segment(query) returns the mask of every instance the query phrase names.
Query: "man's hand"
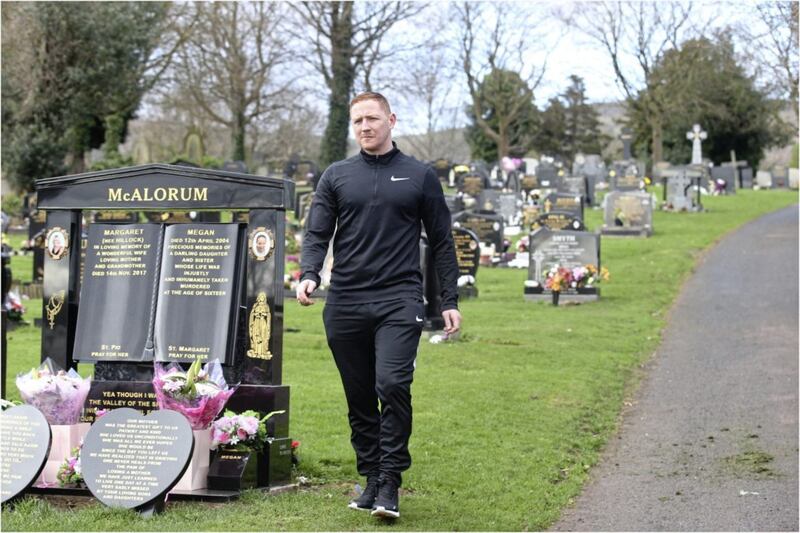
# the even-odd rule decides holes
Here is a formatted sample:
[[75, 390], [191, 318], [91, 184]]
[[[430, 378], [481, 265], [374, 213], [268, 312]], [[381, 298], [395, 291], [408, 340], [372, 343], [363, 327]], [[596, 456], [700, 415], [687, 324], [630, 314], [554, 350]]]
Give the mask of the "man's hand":
[[442, 312], [442, 316], [444, 320], [445, 324], [444, 331], [448, 336], [454, 334], [458, 332], [460, 328], [461, 318], [460, 312], [454, 308], [450, 310], [446, 310]]
[[302, 281], [297, 285], [296, 290], [296, 294], [297, 300], [301, 305], [306, 306], [312, 305], [316, 302], [310, 298], [310, 296], [316, 288], [317, 284], [313, 280], [307, 279]]

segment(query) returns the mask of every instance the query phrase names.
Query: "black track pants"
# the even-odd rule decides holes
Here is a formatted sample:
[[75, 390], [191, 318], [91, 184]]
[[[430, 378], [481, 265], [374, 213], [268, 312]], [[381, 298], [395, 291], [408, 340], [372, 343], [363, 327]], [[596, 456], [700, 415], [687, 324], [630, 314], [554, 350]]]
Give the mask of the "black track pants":
[[409, 468], [411, 462], [408, 445], [412, 427], [411, 386], [416, 356], [421, 332], [424, 309], [422, 302], [414, 300], [395, 300], [391, 301], [349, 305], [325, 305], [323, 316], [328, 342], [341, 376], [348, 405], [352, 444], [356, 453], [358, 473], [365, 476], [378, 471], [397, 474]]

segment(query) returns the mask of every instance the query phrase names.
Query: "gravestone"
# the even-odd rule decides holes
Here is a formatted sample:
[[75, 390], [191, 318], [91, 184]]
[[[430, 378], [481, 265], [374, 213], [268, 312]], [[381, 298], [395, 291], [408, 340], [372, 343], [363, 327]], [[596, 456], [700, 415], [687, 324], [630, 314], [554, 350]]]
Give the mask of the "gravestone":
[[478, 211], [472, 212], [465, 211], [452, 216], [452, 224], [454, 228], [464, 228], [473, 231], [477, 236], [481, 242], [487, 245], [494, 245], [496, 253], [501, 253], [503, 244], [503, 216], [495, 213]]
[[597, 184], [605, 179], [607, 172], [601, 156], [596, 154], [588, 154], [586, 155], [578, 154], [573, 165], [572, 174], [576, 176], [584, 176], [586, 179], [586, 186], [587, 204], [596, 206], [597, 202], [595, 191]]
[[474, 282], [469, 282], [464, 277], [470, 277], [475, 280], [480, 260], [480, 242], [476, 234], [468, 229], [460, 228], [453, 228], [452, 233], [459, 272], [459, 279], [458, 288], [459, 298], [470, 298], [478, 296], [478, 290]]
[[789, 179], [787, 167], [781, 166], [775, 166], [772, 170], [772, 183], [774, 188], [788, 188], [789, 184]]
[[488, 180], [485, 176], [475, 173], [466, 174], [460, 175], [457, 184], [458, 191], [477, 199], [480, 196], [481, 192], [488, 188]]
[[496, 213], [499, 211], [499, 197], [500, 193], [498, 190], [489, 189], [481, 191], [477, 201], [477, 210]]
[[[61, 231], [69, 244], [56, 257], [45, 257], [42, 342], [41, 353], [63, 368], [74, 367], [78, 360], [94, 363], [94, 377], [81, 420], [93, 422], [96, 409], [111, 409], [123, 406], [149, 413], [156, 407], [152, 382], [154, 360], [178, 360], [186, 368], [190, 355], [220, 359], [227, 383], [240, 384], [226, 406], [232, 410], [287, 411], [267, 421], [269, 440], [264, 456], [271, 457], [272, 446], [283, 449], [288, 441], [289, 387], [282, 384], [285, 211], [293, 206], [293, 183], [287, 180], [198, 168], [156, 164], [36, 180], [40, 208], [46, 212], [48, 231]], [[88, 209], [153, 212], [231, 212], [247, 214], [246, 223], [202, 224], [188, 222], [120, 225], [98, 224], [87, 231], [87, 257], [84, 282], [81, 287], [79, 253], [68, 237], [82, 234], [82, 212]], [[267, 464], [258, 467], [274, 473], [287, 471], [285, 464]], [[125, 283], [132, 284], [123, 300], [108, 291], [121, 291]], [[283, 475], [268, 475], [274, 484], [285, 484], [290, 480]], [[98, 327], [94, 320], [117, 321], [125, 325]], [[133, 233], [114, 235], [113, 230], [129, 230]], [[146, 347], [139, 351], [143, 337]]]
[[789, 188], [797, 190], [796, 189], [800, 188], [800, 169], [796, 168], [788, 168], [788, 184]]
[[124, 224], [135, 223], [139, 221], [139, 216], [138, 212], [128, 211], [129, 212], [121, 211], [98, 211], [93, 214], [92, 221], [95, 223], [111, 223]]
[[2, 460], [0, 460], [0, 476], [2, 504], [7, 503], [23, 493], [33, 484], [43, 470], [49, 455], [51, 440], [51, 429], [43, 414], [31, 405], [19, 405], [0, 412], [0, 449]]
[[529, 230], [543, 212], [543, 206], [536, 204], [525, 204], [522, 209], [522, 226]]
[[94, 423], [85, 437], [81, 453], [81, 467], [85, 483], [94, 497], [107, 506], [139, 510], [143, 512], [158, 512], [162, 510], [167, 493], [179, 481], [189, 465], [194, 446], [194, 436], [188, 421], [181, 413], [169, 410], [159, 410], [145, 415], [134, 409], [122, 408], [113, 410]]
[[611, 190], [639, 190], [643, 188], [643, 174], [639, 164], [634, 161], [616, 161], [610, 173], [609, 171]]
[[501, 214], [504, 220], [505, 226], [514, 226], [518, 225], [521, 217], [521, 213], [520, 208], [521, 204], [520, 195], [516, 193], [511, 192], [507, 193], [500, 193], [497, 198], [498, 207], [495, 210]]
[[702, 153], [701, 144], [707, 137], [707, 132], [703, 131], [699, 124], [694, 124], [691, 131], [687, 132], [686, 135], [687, 139], [692, 141], [692, 156], [690, 164], [693, 165], [702, 165]]
[[[666, 187], [665, 192], [666, 196], [665, 209], [673, 211], [694, 211], [701, 210], [700, 195], [699, 188], [704, 175], [703, 170], [684, 166], [682, 167], [674, 167], [662, 172], [662, 174], [666, 180]], [[692, 191], [695, 189], [696, 193]]]
[[423, 329], [427, 331], [437, 331], [444, 329], [444, 320], [442, 316], [441, 301], [441, 290], [433, 259], [433, 255], [432, 250], [428, 243], [427, 236], [423, 234], [420, 239], [420, 269], [423, 275], [423, 302], [424, 306]]
[[739, 175], [740, 180], [739, 184], [739, 188], [744, 189], [752, 189], [754, 184], [753, 177], [753, 169], [749, 167], [740, 168]]
[[524, 174], [520, 179], [520, 188], [523, 193], [524, 199], [527, 200], [532, 199], [533, 191], [537, 191], [541, 189], [539, 181], [538, 176], [531, 174]]
[[441, 158], [433, 161], [432, 166], [435, 172], [438, 179], [443, 187], [447, 186], [449, 183], [449, 176], [453, 166], [451, 160]]
[[633, 141], [633, 131], [630, 127], [626, 127], [621, 130], [620, 140], [621, 140], [623, 144], [623, 160], [630, 160], [633, 158], [631, 149]]
[[576, 217], [571, 214], [557, 211], [552, 211], [548, 213], [541, 213], [531, 225], [529, 229], [533, 231], [540, 228], [547, 228], [553, 231], [567, 230], [580, 231], [585, 229], [582, 219]]
[[725, 194], [735, 194], [736, 192], [737, 171], [736, 167], [730, 166], [716, 166], [711, 168], [711, 177], [712, 181], [721, 180], [725, 182], [724, 189]]
[[570, 195], [581, 197], [585, 201], [587, 197], [587, 192], [588, 188], [587, 183], [587, 179], [583, 176], [565, 176], [560, 179], [559, 184], [558, 192], [572, 194]]
[[773, 181], [771, 172], [767, 171], [759, 170], [756, 174], [756, 184], [759, 188], [763, 189], [772, 187]]
[[[547, 228], [541, 228], [531, 233], [529, 240], [529, 253], [530, 261], [528, 273], [528, 279], [525, 284], [524, 294], [526, 299], [536, 301], [552, 299], [552, 291], [545, 289], [545, 281], [549, 270], [556, 266], [572, 268], [593, 264], [600, 270], [600, 236], [595, 233], [582, 231], [552, 231]], [[597, 300], [600, 292], [597, 287], [579, 289], [571, 288], [561, 292], [560, 301], [568, 301], [581, 302]]]
[[601, 233], [605, 235], [632, 236], [649, 237], [652, 233], [653, 202], [651, 195], [645, 192], [627, 191], [613, 191], [607, 195], [605, 200], [604, 221]]
[[35, 283], [41, 283], [44, 273], [44, 258], [45, 254], [44, 239], [46, 231], [46, 212], [38, 210], [37, 203], [37, 196], [35, 192], [26, 194], [24, 198], [23, 216], [28, 219], [28, 239], [32, 243], [33, 255], [33, 264], [32, 281]]
[[307, 191], [298, 194], [295, 203], [295, 216], [301, 227], [305, 227], [307, 220], [307, 216], [311, 207], [315, 193], [312, 191]]
[[557, 189], [558, 185], [558, 168], [552, 163], [547, 161], [543, 161], [536, 167], [536, 174], [541, 188], [550, 188]]
[[464, 210], [464, 206], [463, 197], [459, 195], [455, 195], [445, 194], [444, 196], [446, 204], [451, 214], [453, 214]]
[[584, 216], [584, 205], [582, 200], [582, 196], [568, 193], [551, 193], [544, 200], [543, 205], [545, 213], [558, 212], [567, 214], [577, 219], [583, 220]]

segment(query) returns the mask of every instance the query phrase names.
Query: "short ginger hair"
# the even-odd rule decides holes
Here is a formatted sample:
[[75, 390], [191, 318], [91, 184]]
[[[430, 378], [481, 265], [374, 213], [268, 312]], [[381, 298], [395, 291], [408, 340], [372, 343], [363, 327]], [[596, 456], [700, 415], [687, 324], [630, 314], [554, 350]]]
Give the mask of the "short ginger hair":
[[368, 100], [373, 100], [377, 101], [385, 112], [389, 115], [392, 113], [388, 100], [381, 94], [377, 92], [367, 91], [361, 93], [356, 96], [350, 101], [349, 108], [350, 110], [357, 103]]

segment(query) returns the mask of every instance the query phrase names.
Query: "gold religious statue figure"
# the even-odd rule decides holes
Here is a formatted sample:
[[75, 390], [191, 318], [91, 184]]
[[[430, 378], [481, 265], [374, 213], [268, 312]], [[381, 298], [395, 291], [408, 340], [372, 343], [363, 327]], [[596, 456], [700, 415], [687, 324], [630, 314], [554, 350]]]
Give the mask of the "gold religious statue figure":
[[256, 302], [252, 308], [249, 317], [249, 325], [250, 347], [247, 353], [248, 357], [264, 359], [268, 360], [272, 358], [272, 354], [269, 350], [269, 344], [271, 333], [271, 313], [266, 301], [266, 293], [262, 292], [258, 294]]

